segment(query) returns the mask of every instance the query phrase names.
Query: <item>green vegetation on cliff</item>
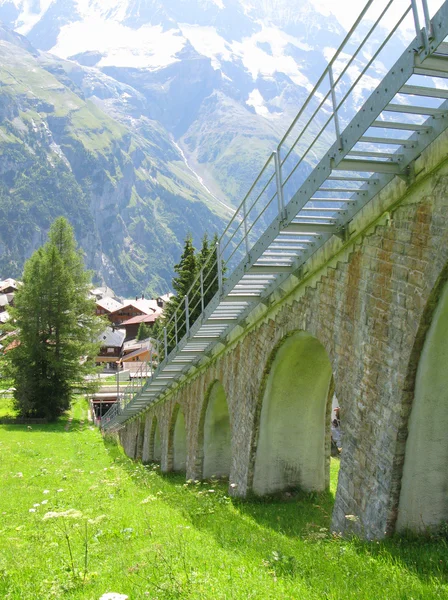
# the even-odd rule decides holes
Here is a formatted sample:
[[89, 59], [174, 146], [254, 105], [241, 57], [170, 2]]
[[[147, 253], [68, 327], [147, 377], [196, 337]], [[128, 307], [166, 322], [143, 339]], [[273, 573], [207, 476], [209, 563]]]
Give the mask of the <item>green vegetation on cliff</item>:
[[168, 291], [175, 263], [180, 255], [182, 241], [189, 230], [198, 241], [205, 230], [214, 231], [221, 229], [225, 214], [187, 167], [165, 131], [157, 124], [147, 121], [141, 134], [108, 115], [91, 100], [85, 101], [83, 91], [69, 80], [62, 68], [43, 56], [33, 55], [23, 48], [0, 40], [0, 241], [1, 275], [20, 277], [24, 262], [42, 242], [52, 221], [59, 215], [66, 217], [73, 226], [80, 246], [85, 250], [87, 266], [96, 272], [98, 280], [106, 281], [119, 294], [127, 295], [143, 291], [156, 294]]

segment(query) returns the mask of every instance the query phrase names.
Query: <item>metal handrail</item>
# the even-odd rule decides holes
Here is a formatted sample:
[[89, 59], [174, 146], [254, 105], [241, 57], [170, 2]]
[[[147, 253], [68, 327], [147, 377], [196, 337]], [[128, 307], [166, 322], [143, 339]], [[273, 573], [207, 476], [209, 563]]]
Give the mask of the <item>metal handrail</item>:
[[[221, 298], [223, 283], [223, 264], [230, 268], [234, 259], [239, 256], [244, 245], [243, 257], [249, 255], [251, 249], [257, 241], [256, 229], [269, 214], [277, 198], [277, 214], [281, 214], [285, 207], [285, 189], [301, 166], [309, 170], [312, 163], [304, 161], [314, 150], [318, 142], [324, 138], [323, 151], [327, 153], [336, 140], [341, 140], [340, 114], [347, 107], [347, 101], [361, 80], [411, 12], [414, 18], [414, 28], [422, 47], [427, 47], [431, 34], [431, 24], [426, 0], [420, 0], [426, 27], [420, 28], [417, 0], [409, 0], [404, 12], [391, 25], [391, 29], [380, 43], [374, 40], [377, 48], [338, 102], [337, 96], [338, 86], [342, 87], [344, 78], [367, 42], [379, 28], [383, 19], [397, 0], [389, 0], [365, 35], [359, 40], [355, 37], [356, 30], [370, 9], [379, 0], [369, 0], [347, 34], [274, 151], [268, 158], [221, 235], [216, 246], [195, 278], [186, 296], [179, 300], [179, 304], [158, 338], [151, 342], [157, 346], [157, 365], [152, 352], [149, 363], [142, 363], [138, 383], [132, 382], [101, 421], [105, 424], [110, 422], [147, 383], [157, 376], [175, 352], [181, 338], [188, 337], [190, 329], [194, 324], [191, 319], [200, 308], [199, 320], [203, 319], [206, 306], [205, 297], [214, 289]], [[351, 41], [357, 45], [342, 70], [334, 78], [334, 68], [344, 49]], [[311, 132], [312, 139], [302, 154], [298, 153], [298, 144]], [[317, 101], [317, 107], [305, 123], [299, 124], [313, 101]], [[297, 154], [297, 160], [285, 178], [283, 178], [287, 160]], [[319, 120], [319, 112], [326, 110], [323, 127]], [[298, 124], [301, 130], [293, 140], [289, 140]], [[326, 93], [318, 92], [323, 84], [329, 85]], [[333, 121], [334, 131], [327, 130]], [[204, 281], [210, 282], [204, 290]], [[310, 130], [317, 126], [317, 133]]]

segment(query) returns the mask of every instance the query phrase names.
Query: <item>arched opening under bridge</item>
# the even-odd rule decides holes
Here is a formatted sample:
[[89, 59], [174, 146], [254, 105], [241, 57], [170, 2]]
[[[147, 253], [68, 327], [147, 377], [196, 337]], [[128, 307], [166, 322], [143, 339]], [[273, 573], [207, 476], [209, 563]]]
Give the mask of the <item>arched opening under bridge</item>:
[[173, 411], [170, 433], [170, 440], [172, 456], [172, 469], [176, 472], [185, 472], [186, 468], [186, 456], [187, 452], [186, 443], [186, 433], [185, 420], [183, 411], [179, 405], [176, 405]]
[[418, 365], [415, 383], [413, 403], [409, 421], [397, 522], [397, 530], [410, 530], [424, 532], [435, 528], [442, 523], [448, 521], [448, 283], [445, 283], [431, 321], [423, 346]]
[[148, 445], [147, 462], [161, 462], [161, 440], [160, 429], [158, 423], [157, 417], [154, 416], [152, 420], [151, 425], [149, 436]]
[[330, 447], [330, 422], [333, 394], [332, 367], [325, 348], [316, 338], [303, 330], [288, 336], [271, 355], [268, 368], [262, 387], [260, 400], [261, 404], [253, 483], [253, 490], [258, 496], [297, 487], [306, 491], [322, 491], [328, 488], [329, 482]]
[[204, 478], [217, 477], [227, 477], [230, 475], [231, 461], [231, 434], [229, 412], [225, 392], [221, 383], [217, 381], [210, 388], [205, 401], [206, 403], [205, 412], [203, 418], [203, 468], [202, 470]]

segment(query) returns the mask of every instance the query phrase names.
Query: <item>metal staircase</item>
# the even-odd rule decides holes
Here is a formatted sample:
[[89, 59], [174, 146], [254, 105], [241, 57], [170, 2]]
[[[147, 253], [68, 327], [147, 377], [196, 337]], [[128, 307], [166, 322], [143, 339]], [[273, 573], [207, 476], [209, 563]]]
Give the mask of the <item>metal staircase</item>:
[[[443, 42], [448, 33], [448, 0], [431, 19], [426, 1], [370, 0], [363, 10], [332, 59], [275, 151], [271, 155], [223, 233], [216, 248], [158, 340], [154, 340], [149, 362], [143, 364], [130, 385], [101, 421], [104, 430], [118, 429], [127, 421], [143, 412], [150, 404], [159, 401], [169, 389], [182, 380], [191, 368], [208, 359], [218, 344], [225, 344], [228, 334], [244, 321], [257, 304], [262, 303], [293, 273], [300, 276], [300, 267], [334, 235], [344, 237], [352, 217], [396, 176], [411, 180], [413, 161], [448, 127], [448, 44]], [[416, 36], [404, 50], [402, 41], [412, 28]]]

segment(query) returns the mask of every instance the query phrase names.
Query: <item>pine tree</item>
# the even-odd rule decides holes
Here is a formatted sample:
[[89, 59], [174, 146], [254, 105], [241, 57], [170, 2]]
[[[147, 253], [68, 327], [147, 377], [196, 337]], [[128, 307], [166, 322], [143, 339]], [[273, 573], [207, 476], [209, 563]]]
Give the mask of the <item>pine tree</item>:
[[[207, 234], [204, 235], [202, 248], [199, 259], [199, 269], [204, 268], [203, 282], [204, 296], [204, 306], [206, 306], [214, 296], [219, 289], [217, 254], [218, 236], [216, 232], [209, 243]], [[222, 265], [223, 273], [224, 275], [224, 269]]]
[[167, 343], [169, 352], [186, 333], [185, 297], [188, 293], [189, 323], [190, 327], [201, 314], [202, 309], [200, 271], [204, 268], [203, 277], [204, 307], [209, 303], [219, 288], [217, 258], [217, 251], [218, 235], [214, 235], [210, 242], [207, 232], [203, 237], [201, 249], [197, 254], [193, 245], [191, 235], [188, 235], [184, 243], [184, 249], [180, 261], [174, 268], [177, 276], [173, 278], [173, 288], [176, 293], [165, 308], [163, 319], [157, 320], [152, 330], [152, 337], [157, 338], [163, 342], [159, 347], [159, 361], [164, 359], [164, 327], [167, 327]]
[[96, 355], [99, 344], [94, 341], [103, 325], [101, 319], [95, 317], [94, 301], [89, 299], [88, 293], [90, 282], [89, 273], [84, 270], [82, 256], [76, 245], [71, 227], [65, 219], [59, 218], [52, 225], [49, 235], [49, 241], [28, 260], [24, 267], [23, 285], [16, 294], [12, 316], [18, 331], [18, 344], [7, 356], [12, 374], [15, 380], [15, 405], [21, 415], [29, 417], [43, 417], [53, 420], [69, 407], [74, 385], [81, 389], [84, 385], [84, 376], [94, 370], [92, 358]]
[[[185, 298], [189, 292], [197, 273], [197, 261], [191, 235], [188, 235], [184, 243], [184, 249], [179, 262], [173, 267], [178, 276], [172, 279], [173, 288], [176, 293], [167, 304], [164, 311], [164, 317], [162, 327], [167, 327], [168, 335], [168, 343], [169, 349], [175, 346], [176, 340], [176, 329], [177, 331], [177, 340], [179, 340], [184, 336], [186, 331]], [[177, 311], [177, 318], [173, 317]], [[189, 299], [191, 305], [191, 293]], [[188, 322], [191, 323], [191, 315]]]
[[139, 341], [144, 340], [150, 337], [151, 333], [151, 329], [150, 326], [142, 322], [139, 326], [137, 333], [136, 339]]

